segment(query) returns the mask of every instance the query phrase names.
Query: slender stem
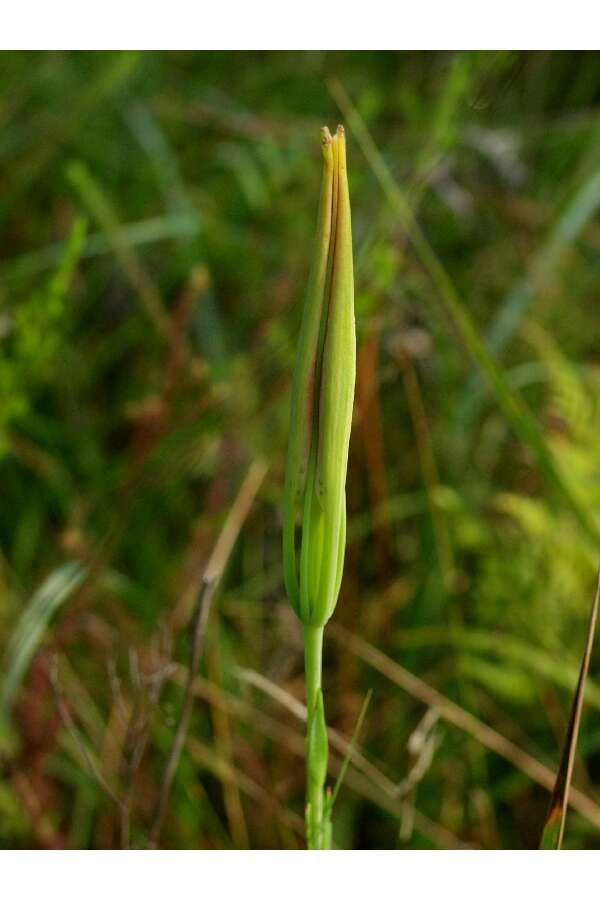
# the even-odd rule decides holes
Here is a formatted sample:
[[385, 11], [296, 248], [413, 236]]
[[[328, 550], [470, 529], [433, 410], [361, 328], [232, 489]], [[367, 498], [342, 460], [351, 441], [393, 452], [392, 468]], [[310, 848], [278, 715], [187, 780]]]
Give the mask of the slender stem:
[[306, 767], [307, 839], [308, 849], [321, 849], [324, 831], [323, 815], [324, 785], [319, 774], [320, 767], [315, 756], [316, 749], [309, 736], [313, 733], [313, 721], [316, 711], [318, 696], [322, 681], [322, 664], [323, 626], [304, 626], [305, 669], [307, 718]]
[[305, 626], [304, 631], [305, 665], [306, 687], [306, 699], [309, 716], [313, 712], [317, 696], [317, 691], [321, 688], [322, 680], [322, 663], [323, 627], [315, 626]]
[[194, 701], [193, 685], [199, 668], [207, 622], [212, 598], [217, 582], [216, 580], [209, 581], [204, 577], [197, 598], [190, 631], [190, 663], [187, 671], [183, 702], [172, 745], [162, 777], [151, 826], [149, 843], [152, 850], [157, 848], [173, 782], [186, 739]]

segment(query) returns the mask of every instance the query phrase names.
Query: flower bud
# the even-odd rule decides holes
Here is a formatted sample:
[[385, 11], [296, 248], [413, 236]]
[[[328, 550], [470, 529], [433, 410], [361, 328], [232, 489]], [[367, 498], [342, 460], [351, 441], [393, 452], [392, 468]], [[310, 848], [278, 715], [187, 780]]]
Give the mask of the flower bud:
[[345, 134], [339, 125], [334, 138], [325, 127], [321, 133], [324, 164], [315, 249], [303, 315], [293, 383], [284, 506], [283, 552], [285, 586], [294, 609], [304, 625], [323, 626], [333, 613], [339, 592], [344, 560], [346, 524], [345, 487], [354, 393], [356, 356], [351, 221], [346, 165]]

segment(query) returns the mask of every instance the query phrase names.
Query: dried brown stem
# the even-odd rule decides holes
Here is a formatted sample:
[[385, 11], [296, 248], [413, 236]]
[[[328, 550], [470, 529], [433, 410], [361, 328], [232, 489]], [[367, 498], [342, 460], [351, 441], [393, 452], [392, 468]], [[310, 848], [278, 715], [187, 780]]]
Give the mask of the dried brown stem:
[[544, 830], [544, 834], [551, 829], [554, 823], [558, 822], [556, 837], [556, 846], [552, 849], [561, 849], [563, 840], [569, 797], [569, 793], [573, 791], [571, 784], [585, 691], [585, 686], [592, 653], [600, 600], [600, 575], [590, 613], [585, 647], [562, 750], [561, 757]]
[[212, 598], [242, 526], [250, 510], [257, 492], [266, 474], [267, 466], [263, 460], [256, 460], [251, 466], [230, 511], [207, 564], [196, 600], [190, 631], [190, 658], [181, 710], [172, 745], [163, 773], [150, 831], [150, 847], [157, 847], [170, 795], [171, 788], [186, 738], [194, 699], [193, 684], [200, 662], [205, 632]]

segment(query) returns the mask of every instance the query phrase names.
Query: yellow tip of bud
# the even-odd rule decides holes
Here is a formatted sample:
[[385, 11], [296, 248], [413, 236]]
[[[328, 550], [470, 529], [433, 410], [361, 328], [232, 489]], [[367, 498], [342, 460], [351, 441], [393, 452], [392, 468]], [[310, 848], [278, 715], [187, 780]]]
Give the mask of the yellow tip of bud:
[[330, 131], [328, 127], [326, 126], [321, 128], [321, 141], [324, 146], [331, 143], [333, 139]]

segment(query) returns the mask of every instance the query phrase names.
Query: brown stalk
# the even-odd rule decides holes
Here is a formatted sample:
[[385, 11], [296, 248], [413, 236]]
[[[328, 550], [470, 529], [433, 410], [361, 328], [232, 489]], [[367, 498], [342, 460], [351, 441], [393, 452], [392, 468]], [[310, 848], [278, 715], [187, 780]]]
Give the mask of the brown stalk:
[[590, 614], [585, 647], [577, 684], [574, 695], [568, 725], [563, 744], [560, 762], [542, 835], [541, 845], [543, 849], [561, 849], [563, 840], [569, 797], [572, 776], [575, 758], [587, 676], [589, 669], [600, 601], [600, 574]]
[[260, 459], [253, 462], [233, 504], [207, 564], [197, 597], [190, 632], [190, 658], [182, 706], [171, 749], [162, 776], [150, 832], [149, 842], [151, 847], [157, 847], [173, 781], [186, 738], [194, 699], [193, 684], [200, 662], [205, 631], [213, 595], [229, 558], [242, 526], [250, 510], [267, 470], [266, 462]]

